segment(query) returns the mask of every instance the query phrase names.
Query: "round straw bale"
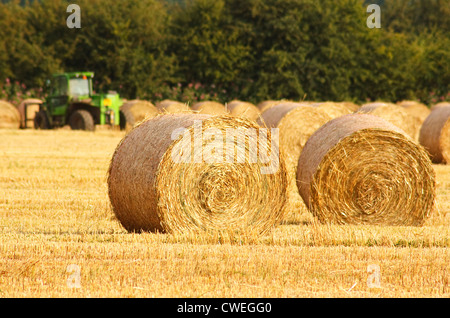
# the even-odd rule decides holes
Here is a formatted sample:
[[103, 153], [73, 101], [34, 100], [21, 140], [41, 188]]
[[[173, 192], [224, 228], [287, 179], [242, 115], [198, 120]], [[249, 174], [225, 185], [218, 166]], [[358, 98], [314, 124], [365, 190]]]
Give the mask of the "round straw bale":
[[432, 111], [423, 124], [420, 133], [419, 141], [429, 153], [431, 158], [434, 163], [450, 163], [450, 105], [448, 106], [441, 106]]
[[379, 117], [365, 114], [349, 114], [330, 121], [314, 133], [306, 144], [298, 162], [297, 181], [299, 192], [306, 205], [319, 221], [325, 223], [350, 224], [396, 225], [421, 226], [432, 211], [435, 201], [435, 173], [425, 149], [406, 135], [402, 130]]
[[349, 101], [344, 101], [342, 102], [337, 102], [337, 104], [340, 104], [346, 106], [349, 110], [353, 112], [357, 112], [359, 110], [360, 106], [360, 105], [354, 103]]
[[295, 164], [304, 145], [309, 137], [320, 127], [332, 118], [322, 110], [302, 103], [289, 102], [287, 103], [279, 104], [263, 112], [257, 122], [259, 125], [271, 128], [278, 128], [280, 131], [280, 147], [286, 152], [286, 156], [294, 158]]
[[332, 102], [324, 102], [320, 103], [316, 103], [311, 106], [321, 109], [327, 113], [333, 119], [338, 117], [352, 113], [352, 112], [348, 107], [343, 104], [336, 103]]
[[296, 175], [298, 159], [307, 140], [313, 133], [332, 118], [322, 110], [314, 107], [311, 107], [306, 104], [291, 102], [274, 106], [261, 114], [261, 118], [257, 122], [259, 125], [279, 129], [280, 148], [285, 157], [288, 174], [288, 197], [289, 201], [286, 207], [288, 209], [287, 214], [292, 213], [295, 211], [307, 212], [302, 200], [299, 195], [296, 183]]
[[21, 102], [18, 106], [17, 108], [19, 112], [21, 120], [20, 121], [20, 128], [34, 128], [34, 119], [36, 114], [39, 110], [40, 109], [40, 105], [43, 104], [43, 101], [39, 99], [32, 98], [30, 99], [26, 99]]
[[248, 102], [240, 101], [234, 101], [226, 105], [231, 115], [241, 117], [247, 118], [251, 120], [255, 121], [259, 118], [260, 114], [260, 110], [253, 104]]
[[186, 104], [178, 101], [168, 100], [163, 100], [163, 101], [157, 104], [157, 108], [159, 109], [161, 113], [187, 113], [191, 112], [191, 108]]
[[450, 102], [441, 102], [436, 104], [435, 104], [431, 107], [431, 111], [433, 111], [433, 110], [441, 107], [450, 106]]
[[265, 100], [267, 101], [260, 102], [257, 106], [261, 113], [270, 108], [276, 105], [283, 104], [281, 103], [290, 102], [286, 100]]
[[418, 141], [420, 129], [422, 123], [419, 119], [414, 116], [411, 116], [403, 107], [390, 103], [386, 103], [379, 102], [373, 103], [365, 104], [359, 109], [357, 113], [362, 113], [369, 114], [380, 117], [384, 119], [398, 127], [404, 131], [408, 135], [416, 141]]
[[427, 118], [431, 111], [427, 106], [421, 103], [414, 101], [402, 101], [397, 104], [402, 107], [411, 115], [416, 117], [420, 119], [421, 123], [423, 123], [426, 118]]
[[120, 125], [122, 129], [130, 130], [133, 126], [142, 121], [146, 119], [152, 118], [158, 115], [159, 113], [158, 109], [154, 106], [151, 102], [143, 100], [131, 100], [124, 103], [120, 108]]
[[212, 101], [204, 101], [196, 103], [192, 106], [193, 110], [200, 114], [217, 115], [223, 115], [228, 114], [228, 112], [224, 105], [218, 102]]
[[6, 101], [0, 101], [0, 128], [11, 129], [18, 129], [20, 126], [20, 114], [16, 107], [10, 103]]
[[[126, 135], [117, 147], [111, 161], [108, 173], [108, 190], [113, 212], [127, 231], [134, 232], [146, 231], [170, 233], [235, 231], [240, 232], [264, 233], [281, 221], [286, 197], [287, 176], [285, 166], [276, 144], [269, 133], [265, 143], [257, 142], [259, 127], [251, 120], [229, 116], [216, 116], [193, 114], [165, 114], [143, 122]], [[257, 152], [257, 158], [252, 157]]]

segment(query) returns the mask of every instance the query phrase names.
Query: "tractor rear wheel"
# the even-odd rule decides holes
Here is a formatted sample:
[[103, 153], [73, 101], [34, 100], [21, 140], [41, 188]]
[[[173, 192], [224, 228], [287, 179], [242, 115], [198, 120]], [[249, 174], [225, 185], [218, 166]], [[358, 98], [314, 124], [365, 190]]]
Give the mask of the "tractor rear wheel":
[[94, 131], [95, 129], [94, 119], [93, 118], [89, 111], [85, 110], [76, 110], [76, 111], [72, 113], [69, 119], [69, 124], [72, 130], [79, 130]]
[[49, 122], [45, 111], [40, 111], [36, 112], [34, 119], [34, 128], [40, 130], [49, 129]]

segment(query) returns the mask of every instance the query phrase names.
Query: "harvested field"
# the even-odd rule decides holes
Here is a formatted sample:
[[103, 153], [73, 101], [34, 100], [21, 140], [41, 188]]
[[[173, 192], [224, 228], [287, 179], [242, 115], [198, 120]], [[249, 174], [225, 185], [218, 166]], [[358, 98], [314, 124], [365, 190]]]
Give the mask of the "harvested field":
[[[289, 219], [273, 231], [261, 236], [244, 235], [232, 236], [178, 234], [128, 233], [114, 216], [109, 205], [106, 175], [112, 154], [125, 133], [100, 131], [94, 132], [68, 131], [0, 130], [0, 278], [0, 297], [305, 297], [450, 297], [449, 275], [450, 251], [450, 166], [435, 164], [437, 209], [426, 221], [423, 227], [320, 224], [309, 214]], [[380, 285], [374, 287], [367, 283], [371, 276], [368, 270], [373, 265], [379, 266]], [[77, 265], [79, 270], [79, 287], [70, 286], [69, 281], [74, 272], [68, 271], [69, 265]]]

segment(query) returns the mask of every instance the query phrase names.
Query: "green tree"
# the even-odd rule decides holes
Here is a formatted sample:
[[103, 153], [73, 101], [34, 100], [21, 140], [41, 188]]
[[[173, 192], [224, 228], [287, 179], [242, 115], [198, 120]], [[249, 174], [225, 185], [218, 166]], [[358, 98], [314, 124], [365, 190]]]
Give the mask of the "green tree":
[[224, 0], [213, 1], [205, 0], [196, 0], [187, 4], [186, 8], [177, 10], [171, 25], [171, 33], [175, 35], [172, 41], [171, 50], [176, 54], [179, 68], [180, 76], [185, 83], [199, 82], [212, 85], [216, 85], [224, 89], [232, 90], [233, 88], [245, 86], [247, 79], [246, 68], [250, 54], [250, 48], [239, 41], [240, 32], [239, 28], [229, 11]]

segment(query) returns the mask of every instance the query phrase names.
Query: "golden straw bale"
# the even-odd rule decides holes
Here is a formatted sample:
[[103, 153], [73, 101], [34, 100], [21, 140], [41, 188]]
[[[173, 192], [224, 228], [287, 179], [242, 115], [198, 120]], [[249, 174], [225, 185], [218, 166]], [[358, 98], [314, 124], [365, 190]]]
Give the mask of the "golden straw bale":
[[416, 141], [418, 141], [420, 129], [422, 123], [419, 119], [414, 116], [412, 116], [402, 107], [395, 104], [389, 103], [377, 102], [373, 103], [365, 104], [359, 109], [357, 113], [362, 113], [369, 114], [380, 117], [384, 119], [398, 127], [404, 131], [405, 133]]
[[140, 122], [146, 119], [152, 118], [158, 115], [159, 112], [155, 105], [148, 101], [142, 100], [131, 100], [125, 102], [120, 108], [120, 125], [122, 129], [126, 129], [128, 132], [134, 126]]
[[316, 103], [311, 106], [316, 107], [326, 112], [333, 119], [338, 117], [352, 113], [352, 112], [348, 107], [343, 104], [336, 103], [332, 102], [322, 102], [320, 103]]
[[261, 113], [270, 108], [276, 105], [283, 104], [281, 103], [289, 102], [286, 100], [265, 100], [267, 101], [260, 102], [257, 106]]
[[192, 108], [195, 111], [200, 114], [217, 115], [225, 115], [229, 113], [224, 105], [218, 102], [214, 101], [203, 101], [201, 102], [195, 103]]
[[260, 111], [254, 104], [248, 102], [240, 101], [234, 101], [232, 102], [227, 104], [228, 111], [234, 116], [243, 117], [255, 121], [259, 118], [261, 112]]
[[186, 103], [178, 102], [180, 101], [168, 100], [167, 99], [157, 103], [157, 105], [156, 106], [161, 113], [188, 113], [192, 111], [190, 107]]
[[280, 149], [285, 155], [288, 174], [288, 191], [289, 201], [286, 207], [288, 211], [286, 215], [296, 217], [296, 211], [307, 212], [306, 208], [300, 198], [296, 184], [296, 175], [298, 159], [307, 140], [313, 133], [332, 118], [322, 110], [305, 104], [291, 102], [278, 105], [268, 109], [261, 114], [261, 118], [257, 121], [261, 126], [265, 126], [271, 128], [279, 128]]
[[433, 111], [433, 110], [441, 107], [450, 106], [450, 102], [441, 102], [436, 104], [432, 106], [431, 107], [431, 111]]
[[319, 221], [325, 223], [352, 224], [397, 225], [422, 226], [434, 209], [436, 191], [435, 172], [425, 149], [406, 135], [402, 130], [379, 117], [365, 114], [350, 114], [332, 120], [316, 131], [307, 142], [299, 158], [297, 174], [297, 184], [300, 194], [308, 208]]
[[345, 106], [352, 112], [357, 112], [361, 106], [352, 102], [348, 101], [345, 101], [341, 102], [337, 102], [337, 104], [340, 104]]
[[16, 107], [10, 103], [9, 102], [0, 100], [0, 128], [9, 129], [16, 129], [20, 128], [20, 114]]
[[427, 118], [431, 111], [427, 106], [423, 104], [416, 101], [402, 101], [398, 103], [397, 104], [402, 107], [410, 114], [420, 119], [421, 123], [423, 123], [426, 118]]
[[450, 163], [450, 104], [447, 106], [441, 106], [433, 110], [424, 122], [421, 129], [419, 141], [429, 153], [431, 158], [434, 163]]
[[286, 196], [287, 179], [285, 165], [275, 140], [273, 141], [269, 131], [266, 143], [258, 142], [260, 127], [250, 120], [231, 116], [214, 116], [194, 114], [166, 114], [143, 122], [127, 134], [117, 147], [111, 161], [108, 173], [108, 192], [114, 214], [127, 231], [134, 232], [147, 231], [173, 233], [223, 232], [262, 233], [269, 231], [282, 220]]
[[20, 121], [20, 128], [34, 128], [34, 120], [36, 113], [40, 110], [40, 105], [44, 104], [42, 100], [38, 99], [30, 98], [32, 99], [26, 99], [22, 101], [21, 102], [18, 106], [17, 108], [19, 112], [21, 120]]

